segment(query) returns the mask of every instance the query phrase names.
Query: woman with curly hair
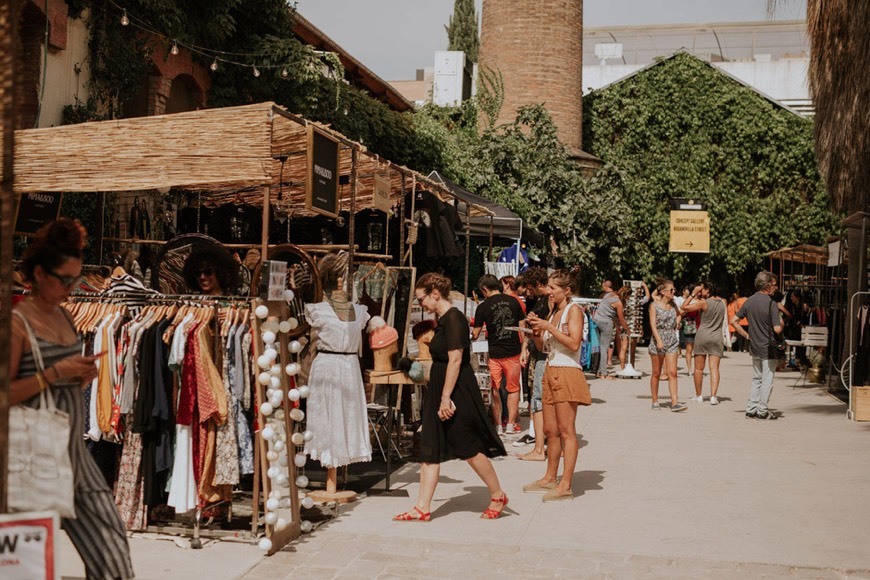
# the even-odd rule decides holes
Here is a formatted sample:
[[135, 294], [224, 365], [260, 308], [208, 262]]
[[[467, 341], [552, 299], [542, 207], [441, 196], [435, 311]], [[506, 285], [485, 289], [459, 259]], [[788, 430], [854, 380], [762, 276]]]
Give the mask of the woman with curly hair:
[[[15, 307], [12, 325], [10, 369], [10, 403], [35, 407], [39, 405], [41, 392], [48, 389], [58, 409], [69, 415], [70, 432], [67, 444], [74, 475], [74, 498], [75, 518], [62, 518], [61, 523], [84, 562], [87, 578], [133, 578], [133, 572], [124, 525], [116, 508], [112, 491], [84, 443], [84, 397], [81, 389], [98, 375], [96, 361], [102, 355], [82, 356], [82, 342], [68, 312], [61, 306], [80, 279], [82, 268], [82, 250], [85, 244], [86, 231], [78, 220], [62, 218], [41, 228], [25, 252], [22, 269], [24, 276], [32, 285], [31, 295]], [[34, 354], [32, 344], [39, 348]]]
[[238, 285], [238, 266], [229, 252], [221, 247], [213, 245], [195, 246], [191, 254], [184, 263], [183, 276], [188, 287], [193, 291], [208, 295], [217, 296], [235, 293]]

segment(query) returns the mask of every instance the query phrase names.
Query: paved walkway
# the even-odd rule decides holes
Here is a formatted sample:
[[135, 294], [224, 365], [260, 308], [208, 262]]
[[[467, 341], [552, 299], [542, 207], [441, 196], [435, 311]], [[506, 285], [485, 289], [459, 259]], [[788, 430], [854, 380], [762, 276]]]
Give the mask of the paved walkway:
[[[486, 490], [463, 461], [444, 464], [434, 503], [434, 519], [427, 523], [392, 523], [391, 516], [412, 507], [418, 486], [416, 464], [407, 465], [394, 476], [394, 486], [409, 490], [410, 498], [371, 497], [341, 508], [339, 516], [271, 558], [262, 558], [255, 546], [221, 543], [197, 553], [163, 542], [132, 540], [136, 570], [141, 578], [199, 577], [268, 579], [289, 578], [491, 577], [502, 574], [515, 577], [652, 578], [870, 578], [870, 543], [867, 539], [870, 425], [845, 420], [845, 405], [815, 387], [791, 388], [797, 373], [778, 374], [770, 406], [783, 414], [779, 421], [744, 420], [743, 409], [751, 375], [749, 355], [736, 353], [724, 360], [719, 406], [690, 402], [688, 412], [650, 411], [648, 377], [637, 381], [591, 382], [595, 404], [578, 412], [578, 429], [583, 439], [574, 486], [574, 500], [543, 504], [540, 495], [522, 494], [521, 486], [543, 474], [543, 465], [504, 457], [495, 465], [510, 500], [507, 517], [492, 522], [477, 518], [487, 502]], [[689, 377], [680, 376], [681, 400], [694, 395]], [[649, 359], [641, 349], [638, 369], [649, 371]], [[74, 556], [65, 558], [64, 574], [83, 575], [68, 563]], [[666, 385], [662, 384], [660, 400], [667, 401]]]

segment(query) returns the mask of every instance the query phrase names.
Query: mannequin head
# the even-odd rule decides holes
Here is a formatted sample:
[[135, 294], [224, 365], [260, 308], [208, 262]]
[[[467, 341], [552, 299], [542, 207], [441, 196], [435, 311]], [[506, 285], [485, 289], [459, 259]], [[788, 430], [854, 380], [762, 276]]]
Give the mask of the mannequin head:
[[393, 328], [387, 325], [383, 318], [376, 316], [371, 319], [368, 328], [370, 346], [373, 352], [374, 358], [374, 370], [379, 371], [388, 371], [393, 370], [395, 356], [398, 352], [398, 332]]
[[412, 327], [412, 335], [417, 343], [418, 349], [418, 353], [417, 360], [430, 360], [431, 356], [429, 346], [434, 335], [437, 324], [434, 320], [424, 320]]

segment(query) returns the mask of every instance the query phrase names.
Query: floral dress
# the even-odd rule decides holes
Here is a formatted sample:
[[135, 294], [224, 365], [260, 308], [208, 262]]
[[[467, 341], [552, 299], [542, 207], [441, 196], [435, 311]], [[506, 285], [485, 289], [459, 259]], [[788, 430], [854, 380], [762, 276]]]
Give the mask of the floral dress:
[[650, 355], [663, 355], [677, 352], [679, 345], [679, 336], [676, 328], [677, 312], [675, 308], [665, 309], [657, 301], [653, 303], [656, 314], [656, 329], [664, 347], [659, 351], [654, 335], [650, 340], [649, 351]]

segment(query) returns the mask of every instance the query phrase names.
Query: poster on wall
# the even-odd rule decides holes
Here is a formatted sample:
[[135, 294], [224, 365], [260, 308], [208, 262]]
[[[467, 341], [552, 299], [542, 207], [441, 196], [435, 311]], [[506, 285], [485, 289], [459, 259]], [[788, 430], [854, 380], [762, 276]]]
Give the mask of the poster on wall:
[[710, 253], [710, 223], [709, 216], [704, 203], [693, 199], [672, 199], [670, 215], [670, 238], [669, 251], [684, 253]]
[[63, 193], [57, 192], [25, 192], [20, 195], [18, 201], [14, 231], [18, 235], [29, 235], [34, 234], [43, 226], [57, 219], [60, 210]]
[[32, 512], [0, 515], [0, 576], [5, 580], [59, 579], [59, 571], [57, 567], [57, 538], [59, 527], [59, 518], [56, 512]]
[[339, 152], [339, 142], [332, 137], [313, 126], [309, 126], [308, 175], [306, 190], [306, 209], [333, 218], [339, 217], [339, 169], [340, 165]]

